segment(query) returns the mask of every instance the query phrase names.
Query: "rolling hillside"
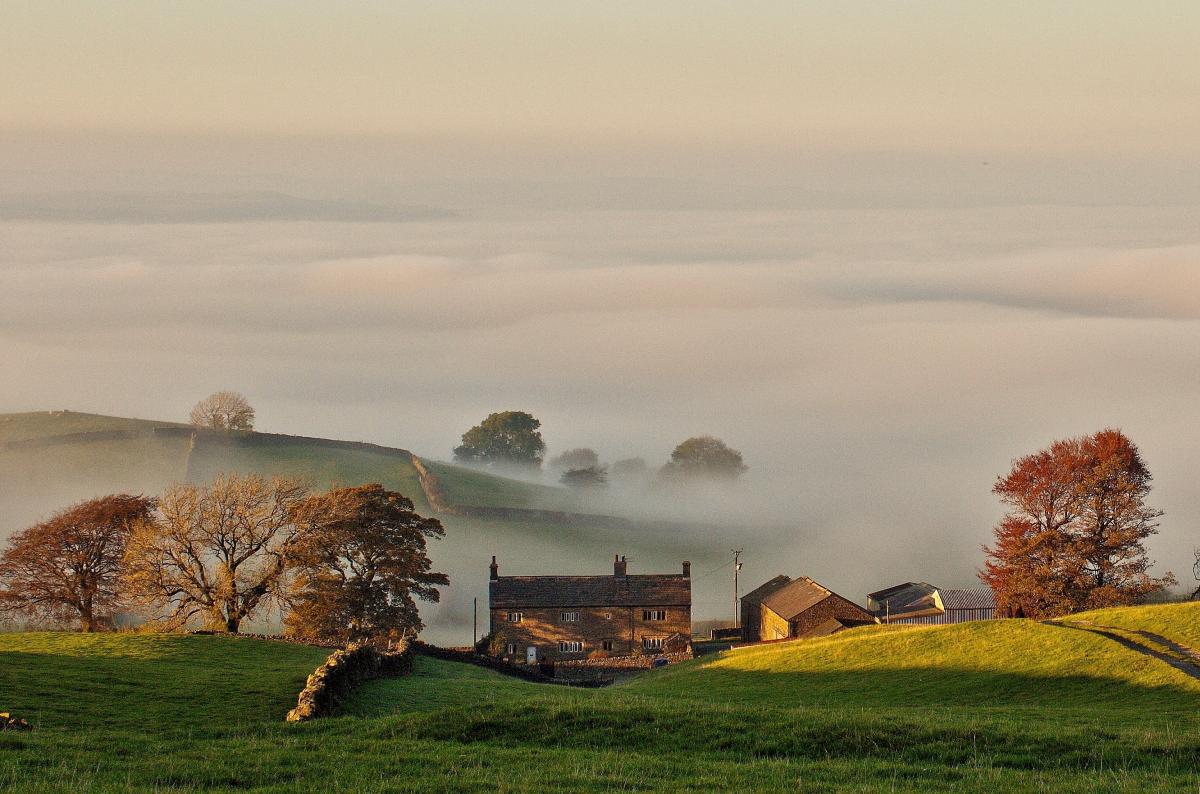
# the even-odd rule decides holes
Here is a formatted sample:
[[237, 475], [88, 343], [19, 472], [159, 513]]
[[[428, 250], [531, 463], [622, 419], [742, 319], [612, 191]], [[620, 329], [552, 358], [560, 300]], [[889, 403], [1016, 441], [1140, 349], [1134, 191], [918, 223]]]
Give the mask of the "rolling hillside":
[[[605, 690], [577, 690], [526, 683], [474, 667], [418, 657], [413, 676], [365, 684], [340, 717], [293, 726], [281, 720], [306, 674], [325, 652], [301, 646], [221, 637], [33, 634], [0, 636], [0, 705], [37, 723], [34, 733], [0, 734], [0, 790], [244, 788], [254, 790], [598, 790], [1043, 791], [1181, 791], [1200, 786], [1200, 683], [1186, 674], [1092, 633], [1022, 621], [1004, 623], [856, 631], [823, 640], [785, 643], [682, 663]], [[1195, 617], [1190, 606], [1164, 608], [1152, 620], [1180, 626]], [[1135, 629], [1146, 624], [1133, 609], [1122, 616]]]
[[[702, 533], [690, 534], [680, 526], [620, 521], [569, 512], [576, 506], [568, 489], [534, 484], [435, 461], [422, 461], [436, 478], [450, 512], [434, 510], [425, 497], [411, 451], [363, 443], [265, 433], [196, 432], [189, 425], [61, 411], [0, 415], [0, 539], [65, 505], [97, 495], [121, 491], [154, 494], [176, 480], [202, 481], [227, 471], [300, 476], [319, 488], [377, 481], [410, 497], [420, 513], [437, 515], [447, 529], [445, 538], [430, 545], [431, 559], [452, 581], [440, 604], [422, 606], [431, 641], [462, 644], [471, 642], [473, 598], [486, 602], [487, 565], [493, 553], [510, 572], [515, 564], [527, 565], [526, 572], [603, 573], [615, 552], [629, 554], [645, 570], [675, 570], [684, 557], [707, 569], [723, 561], [722, 546], [711, 547]], [[707, 598], [701, 589], [697, 603]]]

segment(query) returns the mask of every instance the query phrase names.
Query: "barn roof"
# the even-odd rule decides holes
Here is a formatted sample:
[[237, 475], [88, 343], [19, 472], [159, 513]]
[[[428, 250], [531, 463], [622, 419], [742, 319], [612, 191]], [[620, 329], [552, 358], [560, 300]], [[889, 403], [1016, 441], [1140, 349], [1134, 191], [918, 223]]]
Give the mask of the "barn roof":
[[792, 581], [790, 577], [782, 574], [776, 576], [763, 584], [747, 593], [740, 598], [744, 602], [760, 602], [769, 595]]
[[762, 600], [762, 604], [785, 620], [790, 620], [831, 596], [832, 592], [808, 577], [800, 577], [779, 588]]
[[939, 590], [942, 600], [945, 610], [960, 609], [994, 609], [996, 605], [993, 591], [989, 588], [975, 588], [969, 589]]
[[681, 574], [652, 574], [619, 576], [608, 575], [594, 576], [503, 576], [490, 581], [490, 604], [492, 608], [508, 609], [599, 606], [628, 607], [653, 606], [691, 606], [691, 579]]

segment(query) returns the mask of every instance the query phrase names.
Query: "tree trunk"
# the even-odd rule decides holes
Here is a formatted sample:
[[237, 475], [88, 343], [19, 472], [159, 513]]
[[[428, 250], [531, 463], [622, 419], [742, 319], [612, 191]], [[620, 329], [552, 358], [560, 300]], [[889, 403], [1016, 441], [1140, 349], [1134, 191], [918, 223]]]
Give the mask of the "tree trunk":
[[240, 619], [233, 616], [226, 617], [226, 630], [230, 633], [239, 633]]

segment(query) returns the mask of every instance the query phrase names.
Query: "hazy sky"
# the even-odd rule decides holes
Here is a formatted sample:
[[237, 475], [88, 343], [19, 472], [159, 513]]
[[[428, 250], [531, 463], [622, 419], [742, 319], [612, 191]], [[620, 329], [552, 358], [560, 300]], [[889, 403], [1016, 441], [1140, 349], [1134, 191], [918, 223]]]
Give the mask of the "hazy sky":
[[199, 396], [219, 388], [242, 389], [258, 407], [261, 429], [371, 440], [445, 458], [465, 428], [493, 409], [526, 408], [542, 418], [552, 450], [586, 443], [608, 459], [637, 453], [658, 464], [684, 436], [714, 432], [747, 454], [746, 488], [771, 522], [794, 530], [746, 561], [752, 576], [806, 573], [851, 587], [916, 577], [967, 585], [998, 510], [989, 485], [1013, 458], [1059, 437], [1118, 425], [1139, 441], [1157, 478], [1155, 503], [1168, 511], [1154, 554], [1186, 580], [1200, 525], [1200, 426], [1200, 7], [1193, 2], [931, 3], [68, 3], [0, 1], [0, 370], [6, 372], [0, 410], [55, 408], [180, 419]]

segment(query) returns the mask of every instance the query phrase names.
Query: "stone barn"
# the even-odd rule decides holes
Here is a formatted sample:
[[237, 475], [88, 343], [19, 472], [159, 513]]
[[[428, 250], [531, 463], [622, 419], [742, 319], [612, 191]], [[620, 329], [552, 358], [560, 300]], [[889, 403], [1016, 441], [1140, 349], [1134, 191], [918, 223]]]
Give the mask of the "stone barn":
[[580, 659], [597, 650], [614, 656], [686, 651], [691, 645], [691, 591], [690, 562], [683, 562], [679, 574], [629, 574], [625, 557], [614, 558], [612, 575], [578, 576], [500, 576], [495, 556], [490, 566], [489, 605], [493, 652], [509, 660], [531, 662], [546, 659]]
[[747, 595], [758, 607], [754, 622], [746, 621], [747, 641], [760, 641], [823, 636], [849, 628], [878, 622], [870, 612], [807, 577], [793, 579], [779, 576]]

